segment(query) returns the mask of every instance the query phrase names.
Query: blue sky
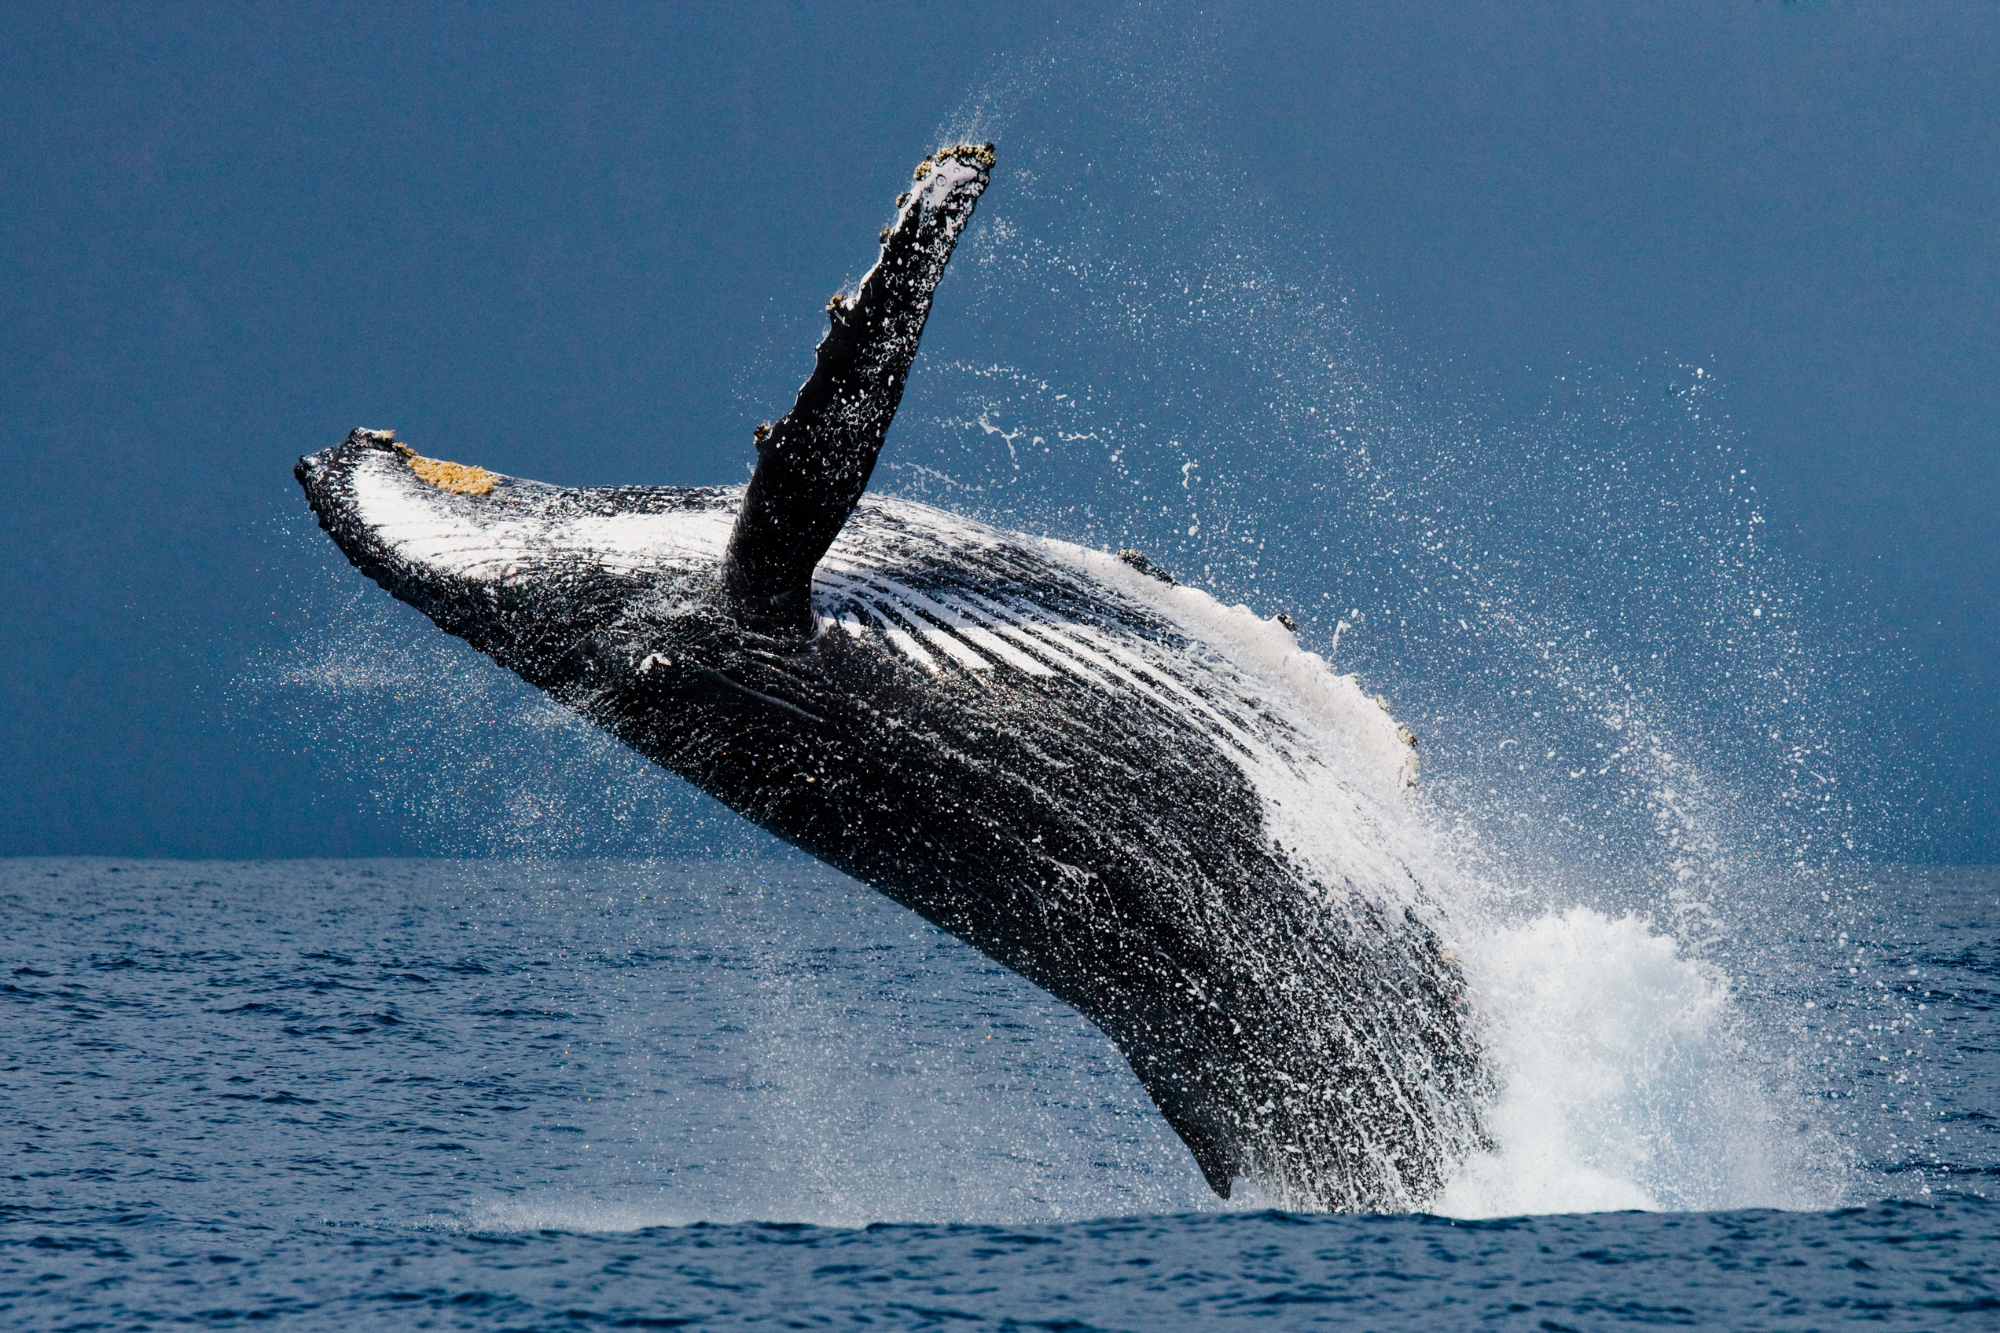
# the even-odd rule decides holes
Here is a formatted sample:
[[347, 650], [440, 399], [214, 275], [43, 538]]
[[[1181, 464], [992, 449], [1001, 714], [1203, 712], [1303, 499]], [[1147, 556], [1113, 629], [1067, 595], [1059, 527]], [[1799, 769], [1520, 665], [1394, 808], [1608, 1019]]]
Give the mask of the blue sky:
[[[1768, 747], [1709, 746], [1736, 786], [1807, 732], [1852, 792], [1862, 847], [1907, 860], [2000, 860], [2000, 80], [2000, 19], [1989, 5], [1698, 3], [1626, 14], [1587, 4], [639, 6], [11, 6], [2, 27], [0, 370], [0, 853], [270, 856], [454, 850], [494, 812], [437, 807], [450, 781], [370, 787], [357, 762], [439, 774], [478, 752], [463, 714], [418, 725], [394, 688], [336, 699], [282, 683], [302, 660], [430, 649], [303, 524], [290, 460], [361, 425], [392, 426], [429, 452], [567, 484], [740, 480], [753, 425], [788, 406], [829, 291], [857, 274], [910, 163], [959, 129], [998, 139], [1002, 169], [939, 303], [882, 484], [1097, 543], [1140, 538], [1228, 593], [1331, 608], [1305, 631], [1325, 651], [1346, 601], [1374, 609], [1342, 649], [1442, 737], [1433, 771], [1462, 778], [1525, 678], [1449, 635], [1456, 615], [1390, 630], [1388, 608], [1429, 594], [1388, 533], [1430, 506], [1593, 671], [1681, 658], [1657, 695], [1684, 735], [1803, 710]], [[1676, 564], [1676, 550], [1718, 551], [1754, 537], [1757, 670], [1787, 680], [1754, 698], [1704, 677], [1721, 592]], [[1007, 459], [980, 414], [1001, 433], [1042, 422], [1124, 445]], [[668, 792], [687, 846], [735, 836], [712, 810]], [[620, 761], [594, 750], [546, 781], [601, 786]], [[1187, 478], [1211, 525], [1190, 540], [1172, 493]]]

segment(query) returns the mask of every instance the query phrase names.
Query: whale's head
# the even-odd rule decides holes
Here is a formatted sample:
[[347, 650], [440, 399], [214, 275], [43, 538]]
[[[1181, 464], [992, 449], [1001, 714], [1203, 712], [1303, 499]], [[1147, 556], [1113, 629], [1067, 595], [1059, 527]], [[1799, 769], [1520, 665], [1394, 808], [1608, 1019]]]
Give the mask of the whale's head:
[[623, 615], [640, 609], [655, 619], [697, 613], [711, 603], [742, 488], [566, 488], [510, 477], [480, 467], [426, 458], [385, 431], [357, 429], [342, 444], [299, 459], [294, 471], [318, 520], [353, 565], [440, 625], [539, 683], [561, 657]]

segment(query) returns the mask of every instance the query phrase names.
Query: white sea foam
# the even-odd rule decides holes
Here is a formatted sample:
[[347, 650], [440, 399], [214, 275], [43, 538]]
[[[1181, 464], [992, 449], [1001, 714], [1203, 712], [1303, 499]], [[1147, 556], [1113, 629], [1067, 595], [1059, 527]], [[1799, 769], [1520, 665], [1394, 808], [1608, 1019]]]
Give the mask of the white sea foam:
[[1495, 1146], [1467, 1162], [1437, 1204], [1438, 1211], [1463, 1218], [1533, 1213], [1811, 1205], [1815, 1202], [1766, 1094], [1748, 1074], [1726, 978], [1714, 967], [1686, 957], [1674, 940], [1634, 916], [1612, 917], [1588, 908], [1571, 908], [1468, 939], [1464, 961], [1487, 1024], [1491, 1070], [1500, 1087], [1488, 1122]]
[[805, 1219], [736, 1217], [725, 1214], [711, 1217], [697, 1211], [680, 1210], [665, 1202], [598, 1198], [574, 1191], [543, 1192], [523, 1197], [487, 1200], [450, 1213], [430, 1214], [417, 1223], [424, 1228], [455, 1232], [506, 1233], [556, 1231], [580, 1234], [609, 1234], [628, 1233], [655, 1227], [681, 1227], [703, 1222], [722, 1224], [745, 1221], [793, 1221]]

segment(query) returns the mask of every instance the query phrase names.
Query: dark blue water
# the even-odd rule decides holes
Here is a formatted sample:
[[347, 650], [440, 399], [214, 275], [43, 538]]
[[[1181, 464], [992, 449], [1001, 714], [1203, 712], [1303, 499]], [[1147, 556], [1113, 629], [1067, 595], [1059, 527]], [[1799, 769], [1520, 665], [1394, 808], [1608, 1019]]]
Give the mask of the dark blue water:
[[[1819, 1209], [1568, 1213], [1523, 1217], [1300, 1217], [1215, 1200], [1108, 1044], [1075, 1015], [871, 893], [805, 861], [531, 864], [428, 862], [216, 864], [17, 860], [0, 863], [5, 942], [0, 1097], [8, 1154], [0, 1216], [0, 1327], [41, 1330], [250, 1325], [521, 1328], [721, 1326], [1195, 1328], [1233, 1317], [1379, 1328], [1593, 1328], [1629, 1324], [1811, 1328], [1858, 1320], [1911, 1329], [2000, 1324], [2000, 1207], [1984, 1197], [2000, 1174], [1999, 872], [1990, 869], [1858, 875], [1838, 919], [1822, 906], [1765, 914], [1761, 937], [1704, 964], [1725, 974], [1735, 1042], [1698, 1051], [1729, 1082], [1768, 1082], [1765, 1158], [1810, 1181]], [[1783, 1172], [1691, 1184], [1672, 1144], [1704, 1141], [1634, 1108], [1635, 1089], [1604, 1142], [1636, 1137], [1623, 1158], [1568, 1135], [1572, 1162], [1523, 1141], [1484, 1166], [1486, 1197], [1561, 1197], [1550, 1180], [1756, 1203]], [[1590, 1044], [1546, 1040], [1534, 1060], [1575, 1058], [1601, 1072], [1605, 1042], [1647, 1043], [1654, 1009], [1630, 1005], [1589, 1020]], [[1516, 1013], [1574, 1025], [1572, 1010], [1545, 1004]]]

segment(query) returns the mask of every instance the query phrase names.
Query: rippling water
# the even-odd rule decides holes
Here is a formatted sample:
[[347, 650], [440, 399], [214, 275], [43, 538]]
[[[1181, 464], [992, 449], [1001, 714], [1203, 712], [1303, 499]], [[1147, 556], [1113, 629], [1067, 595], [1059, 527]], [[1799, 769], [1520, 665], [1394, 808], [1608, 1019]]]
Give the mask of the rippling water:
[[[1486, 985], [1520, 992], [1502, 1059], [1519, 1121], [1441, 1204], [1467, 1214], [1525, 1198], [1550, 1213], [1524, 1217], [1302, 1217], [1216, 1200], [1105, 1039], [1042, 993], [861, 887], [802, 859], [636, 863], [351, 862], [215, 864], [65, 860], [0, 861], [6, 940], [0, 1091], [10, 1151], [0, 1223], [0, 1324], [23, 1329], [231, 1326], [274, 1319], [294, 1327], [873, 1326], [1202, 1327], [1229, 1316], [1389, 1327], [1819, 1326], [1853, 1319], [1926, 1329], [2000, 1315], [2000, 1209], [1983, 1197], [2000, 1173], [1999, 871], [1876, 872], [1851, 890], [1860, 915], [1779, 914], [1719, 966], [1736, 1045], [1694, 1045], [1671, 967], [1649, 992], [1642, 964], [1671, 957], [1672, 943], [1611, 917], [1531, 919], [1491, 960]], [[1835, 1206], [1821, 1211], [1587, 1212], [1592, 1199], [1729, 1199], [1739, 1159], [1702, 1181], [1687, 1119], [1707, 1105], [1649, 1087], [1686, 1061], [1737, 1060], [1708, 1083], [1768, 1082], [1769, 1131]], [[1630, 985], [1598, 1007], [1549, 979], [1581, 975], [1564, 950], [1630, 949]], [[1534, 1100], [1538, 1087], [1623, 1079], [1618, 1095]], [[1679, 1043], [1673, 1060], [1614, 1056]], [[1565, 1135], [1542, 1132], [1557, 1111], [1577, 1121]]]

